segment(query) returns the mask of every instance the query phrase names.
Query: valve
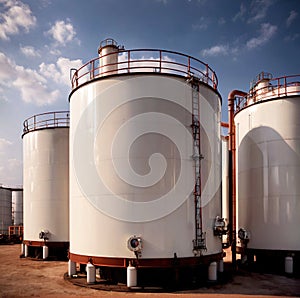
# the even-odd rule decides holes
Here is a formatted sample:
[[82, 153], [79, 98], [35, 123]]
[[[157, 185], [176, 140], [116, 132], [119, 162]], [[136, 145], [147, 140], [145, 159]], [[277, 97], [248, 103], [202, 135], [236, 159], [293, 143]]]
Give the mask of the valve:
[[140, 237], [134, 235], [129, 238], [127, 242], [127, 246], [130, 251], [136, 252], [140, 252], [142, 249], [142, 241], [141, 237]]
[[140, 257], [141, 257], [142, 247], [142, 238], [135, 235], [129, 238], [127, 242], [127, 246], [130, 251], [134, 252], [135, 255], [137, 259]]
[[47, 230], [42, 230], [39, 234], [39, 239], [48, 240], [49, 239], [49, 235], [51, 233]]
[[214, 235], [217, 236], [221, 237], [222, 235], [226, 235], [227, 231], [227, 229], [224, 218], [218, 217], [220, 216], [216, 216], [213, 231], [214, 229]]
[[241, 241], [249, 242], [247, 241], [249, 241], [251, 236], [250, 233], [250, 232], [243, 228], [240, 228], [238, 232], [238, 236]]

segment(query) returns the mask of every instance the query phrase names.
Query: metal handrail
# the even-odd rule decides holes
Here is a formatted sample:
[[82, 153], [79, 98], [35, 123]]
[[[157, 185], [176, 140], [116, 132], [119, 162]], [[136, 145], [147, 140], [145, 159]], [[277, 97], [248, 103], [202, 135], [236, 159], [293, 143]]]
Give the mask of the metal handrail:
[[[77, 70], [72, 69], [71, 79], [72, 89], [76, 88], [82, 84], [98, 77], [107, 76], [113, 74], [143, 73], [145, 72], [169, 74], [176, 74], [187, 78], [194, 77], [207, 84], [214, 89], [217, 89], [218, 81], [216, 73], [205, 63], [200, 60], [178, 52], [156, 49], [135, 49], [133, 50], [120, 50], [116, 53], [109, 53], [100, 57], [95, 58], [86, 63]], [[106, 58], [111, 55], [118, 55], [118, 62], [101, 65], [100, 59]], [[108, 62], [110, 59], [106, 59]]]
[[31, 131], [47, 128], [64, 127], [69, 127], [70, 119], [70, 115], [69, 111], [57, 111], [55, 112], [48, 112], [35, 115], [27, 119], [23, 122], [23, 135]]
[[269, 80], [268, 85], [259, 88], [252, 87], [245, 97], [236, 97], [235, 100], [234, 111], [237, 112], [245, 107], [257, 102], [259, 102], [275, 98], [283, 98], [281, 97], [300, 95], [300, 75], [288, 75], [290, 76], [285, 76], [274, 78]]

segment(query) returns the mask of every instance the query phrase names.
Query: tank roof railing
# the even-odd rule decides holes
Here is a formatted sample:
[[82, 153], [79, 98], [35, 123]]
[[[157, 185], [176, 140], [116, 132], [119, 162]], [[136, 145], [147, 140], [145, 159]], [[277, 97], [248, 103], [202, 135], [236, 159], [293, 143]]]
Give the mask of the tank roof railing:
[[107, 46], [113, 46], [117, 47], [118, 45], [116, 41], [112, 38], [108, 38], [100, 42], [100, 48]]
[[23, 122], [23, 134], [22, 136], [29, 132], [41, 129], [49, 128], [64, 127], [69, 127], [70, 119], [70, 115], [69, 111], [57, 111], [53, 112], [49, 112], [38, 114], [35, 115], [27, 119]]
[[264, 80], [271, 80], [273, 77], [271, 73], [262, 71], [263, 72], [260, 72], [250, 84], [250, 88], [252, 88], [258, 83]]
[[[71, 69], [71, 77], [72, 89], [76, 88], [81, 85], [96, 78], [117, 74], [120, 75], [134, 73], [150, 73], [173, 74], [185, 77], [186, 79], [193, 77], [210, 86], [216, 90], [218, 85], [218, 80], [215, 72], [205, 63], [200, 60], [187, 55], [172, 51], [155, 49], [136, 49], [132, 50], [119, 50], [118, 53], [109, 53], [105, 55], [89, 61], [78, 69]], [[99, 62], [102, 58], [109, 58], [108, 55], [119, 55], [116, 63], [110, 63], [103, 65]], [[110, 61], [113, 59], [103, 59], [102, 61]]]
[[290, 75], [288, 76], [284, 76], [271, 79], [266, 84], [261, 87], [258, 85], [252, 87], [245, 97], [236, 97], [235, 102], [234, 111], [237, 112], [245, 107], [255, 103], [267, 100], [285, 97], [292, 96], [300, 96], [300, 75]]

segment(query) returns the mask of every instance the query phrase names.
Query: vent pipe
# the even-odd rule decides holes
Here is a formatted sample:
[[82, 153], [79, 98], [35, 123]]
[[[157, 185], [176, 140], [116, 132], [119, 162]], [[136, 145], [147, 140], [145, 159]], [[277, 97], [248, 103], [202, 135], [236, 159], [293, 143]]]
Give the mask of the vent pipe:
[[100, 66], [100, 70], [99, 71], [102, 76], [117, 74], [118, 64], [118, 53], [120, 49], [117, 43], [114, 39], [108, 38], [101, 42], [99, 47], [98, 50]]

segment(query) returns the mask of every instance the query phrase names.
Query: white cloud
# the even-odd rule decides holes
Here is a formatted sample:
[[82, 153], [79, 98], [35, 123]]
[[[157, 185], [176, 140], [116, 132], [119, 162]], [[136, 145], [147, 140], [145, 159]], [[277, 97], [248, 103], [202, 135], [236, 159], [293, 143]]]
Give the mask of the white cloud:
[[[238, 20], [239, 19], [243, 20], [248, 17], [249, 17], [248, 22], [249, 23], [260, 21], [266, 17], [269, 8], [273, 5], [274, 1], [275, 0], [252, 0], [250, 3], [250, 9], [248, 9], [246, 5], [242, 2], [240, 5], [240, 9], [239, 10], [234, 16], [232, 19], [234, 22]], [[246, 3], [248, 3], [247, 0]]]
[[287, 42], [291, 42], [297, 40], [300, 36], [300, 34], [298, 33], [297, 33], [290, 35], [286, 36], [284, 40]]
[[75, 60], [71, 60], [67, 58], [61, 57], [57, 60], [56, 64], [49, 64], [41, 63], [39, 67], [40, 69], [40, 73], [42, 73], [45, 77], [50, 78], [54, 81], [59, 84], [63, 84], [69, 86], [70, 86], [71, 82], [70, 81], [70, 69], [73, 68], [77, 69], [84, 64], [82, 62], [80, 59]]
[[195, 30], [206, 30], [208, 26], [208, 21], [202, 16], [197, 23], [192, 25], [192, 28]]
[[251, 38], [246, 44], [246, 45], [248, 49], [252, 49], [260, 46], [266, 43], [273, 37], [277, 30], [277, 26], [269, 24], [270, 23], [265, 23], [261, 25], [260, 34], [258, 37]]
[[9, 101], [7, 97], [4, 93], [4, 89], [0, 87], [0, 103], [3, 102], [8, 102]]
[[7, 148], [6, 153], [5, 151], [3, 155], [0, 154], [0, 165], [1, 163], [0, 170], [0, 185], [4, 180], [6, 185], [11, 186], [19, 185], [20, 181], [22, 181], [22, 162], [19, 160], [15, 158], [8, 158], [9, 152], [8, 153], [9, 148]]
[[21, 170], [22, 172], [22, 162], [15, 158], [10, 158], [12, 159], [8, 159], [8, 167], [7, 167], [9, 171], [13, 172], [17, 172], [17, 170]]
[[15, 67], [14, 63], [7, 57], [6, 58], [5, 54], [0, 52], [0, 84], [9, 84], [9, 83], [13, 78], [16, 74]]
[[217, 45], [210, 48], [202, 50], [201, 53], [203, 57], [212, 56], [216, 56], [227, 55], [229, 52], [229, 47], [226, 45]]
[[273, 3], [275, 1], [271, 0], [253, 0], [251, 3], [251, 9], [250, 13], [251, 17], [249, 18], [248, 23], [251, 23], [259, 21], [265, 18], [266, 15], [269, 8]]
[[[38, 105], [46, 105], [50, 104], [54, 102], [58, 99], [59, 95], [59, 91], [57, 90], [49, 91], [46, 78], [34, 70], [17, 65], [3, 54], [0, 51], [0, 84], [4, 88], [14, 87], [21, 93], [21, 97], [24, 102], [37, 104]], [[3, 88], [1, 92], [4, 92]]]
[[243, 4], [245, 3], [241, 3], [239, 12], [234, 16], [232, 20], [235, 22], [237, 19], [243, 19], [244, 16], [247, 10], [245, 5]]
[[[130, 57], [130, 64], [129, 62], [130, 69], [130, 73], [139, 72], [153, 72], [161, 70], [162, 73], [169, 73], [177, 74], [181, 72], [186, 72], [186, 66], [178, 65], [175, 60], [167, 55], [162, 55], [161, 61], [160, 63], [160, 58], [151, 56], [152, 55], [142, 55], [138, 57]], [[128, 73], [128, 63], [124, 64], [123, 62], [128, 62], [128, 57], [126, 51], [118, 57], [119, 66], [118, 64], [118, 74], [124, 73]], [[88, 70], [84, 67], [79, 73], [86, 73], [88, 74]], [[85, 79], [88, 80], [88, 76], [85, 76]]]
[[298, 14], [296, 11], [292, 10], [289, 15], [289, 16], [286, 21], [286, 26], [289, 27], [296, 18], [297, 18]]
[[8, 147], [12, 145], [12, 142], [9, 141], [3, 138], [0, 138], [0, 154], [3, 154]]
[[76, 32], [73, 26], [70, 21], [71, 20], [67, 20], [67, 22], [63, 21], [56, 21], [55, 23], [48, 32], [45, 33], [49, 34], [58, 44], [65, 46], [66, 44], [67, 43], [73, 41], [76, 35]]
[[156, 1], [161, 3], [165, 5], [167, 4], [168, 0], [156, 0]]
[[26, 56], [29, 57], [40, 57], [40, 55], [39, 51], [35, 50], [35, 48], [31, 46], [23, 46], [25, 47], [20, 47], [21, 52]]
[[0, 32], [0, 39], [9, 40], [9, 36], [19, 34], [21, 29], [23, 29], [27, 33], [30, 29], [36, 25], [36, 17], [32, 15], [32, 13], [29, 6], [17, 0], [1, 0], [0, 5], [5, 6], [1, 9], [4, 11], [1, 15]]
[[58, 56], [61, 55], [61, 51], [55, 48], [51, 48], [53, 49], [50, 49], [49, 53], [54, 56]]
[[53, 103], [58, 99], [59, 95], [59, 90], [49, 91], [47, 87], [47, 82], [45, 78], [39, 74], [34, 70], [30, 69], [26, 69], [22, 66], [16, 66], [16, 68], [18, 75], [17, 79], [13, 83], [14, 86], [18, 88], [21, 93], [22, 100], [27, 103], [33, 103], [39, 106], [45, 105], [49, 105]]

